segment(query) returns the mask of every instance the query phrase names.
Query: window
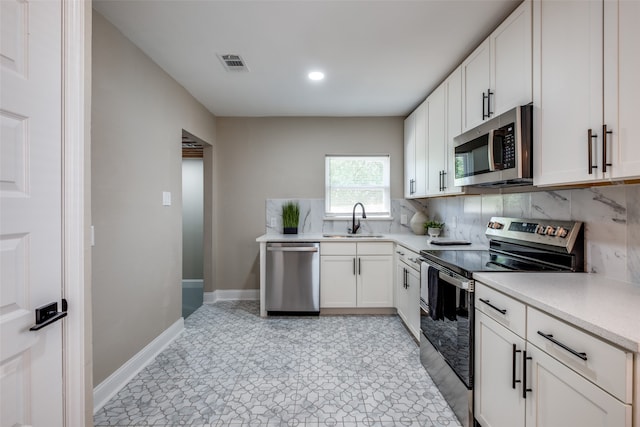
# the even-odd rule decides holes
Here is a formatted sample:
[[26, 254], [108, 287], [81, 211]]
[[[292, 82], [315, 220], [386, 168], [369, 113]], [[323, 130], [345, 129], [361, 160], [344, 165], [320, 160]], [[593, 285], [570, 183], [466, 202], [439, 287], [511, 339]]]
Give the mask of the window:
[[351, 216], [354, 204], [360, 201], [365, 207], [367, 216], [390, 216], [390, 164], [389, 155], [359, 156], [327, 155], [325, 159], [325, 214], [329, 217], [338, 217]]

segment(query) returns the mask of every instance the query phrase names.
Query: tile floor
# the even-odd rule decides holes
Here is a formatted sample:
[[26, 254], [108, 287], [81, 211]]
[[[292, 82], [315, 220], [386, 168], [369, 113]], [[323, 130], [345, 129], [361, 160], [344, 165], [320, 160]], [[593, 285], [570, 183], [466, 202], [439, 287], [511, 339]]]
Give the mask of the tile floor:
[[259, 318], [258, 302], [234, 301], [202, 306], [185, 321], [185, 331], [163, 352], [94, 416], [95, 426], [309, 426], [430, 426], [460, 426], [450, 408], [419, 362], [419, 349], [397, 316], [340, 316]]

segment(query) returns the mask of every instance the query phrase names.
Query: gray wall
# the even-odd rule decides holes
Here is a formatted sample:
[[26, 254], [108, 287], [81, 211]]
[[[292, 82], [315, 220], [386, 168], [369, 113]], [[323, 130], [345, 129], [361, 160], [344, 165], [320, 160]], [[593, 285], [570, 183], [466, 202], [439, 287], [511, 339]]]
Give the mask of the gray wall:
[[204, 192], [203, 159], [184, 159], [182, 165], [182, 201], [183, 229], [182, 239], [183, 251], [182, 279], [203, 279], [204, 270], [203, 255], [204, 196]]
[[[219, 230], [216, 238], [218, 255], [215, 279], [216, 289], [259, 289], [259, 274], [258, 245], [255, 241], [256, 237], [265, 233], [265, 199], [278, 198], [324, 198], [324, 154], [391, 154], [391, 198], [402, 198], [403, 168], [403, 117], [372, 117], [367, 118], [217, 118], [217, 137], [219, 160], [217, 165]], [[214, 291], [205, 284], [205, 291]]]
[[[181, 136], [184, 129], [215, 146], [215, 118], [200, 104], [99, 14], [93, 13], [92, 137], [92, 212], [96, 241], [92, 256], [94, 385], [100, 383], [181, 317], [182, 240], [181, 187]], [[162, 207], [162, 191], [170, 191], [174, 199], [171, 207]]]

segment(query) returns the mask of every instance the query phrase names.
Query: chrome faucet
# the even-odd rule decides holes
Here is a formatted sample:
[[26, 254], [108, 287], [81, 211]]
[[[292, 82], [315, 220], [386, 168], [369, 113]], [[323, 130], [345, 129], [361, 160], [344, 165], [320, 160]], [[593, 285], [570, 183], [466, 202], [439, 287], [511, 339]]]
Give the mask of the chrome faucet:
[[354, 205], [353, 209], [352, 220], [352, 226], [350, 230], [349, 231], [350, 234], [356, 234], [357, 232], [360, 228], [361, 224], [359, 218], [357, 224], [356, 223], [355, 214], [356, 208], [359, 204], [360, 205], [362, 209], [362, 218], [365, 219], [366, 217], [365, 209], [363, 204], [359, 202], [358, 202]]

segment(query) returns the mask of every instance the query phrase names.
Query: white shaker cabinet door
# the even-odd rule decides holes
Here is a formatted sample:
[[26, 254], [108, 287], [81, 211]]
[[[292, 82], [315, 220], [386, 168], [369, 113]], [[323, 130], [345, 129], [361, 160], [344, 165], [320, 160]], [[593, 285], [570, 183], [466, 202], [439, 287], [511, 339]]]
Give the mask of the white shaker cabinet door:
[[605, 112], [604, 123], [612, 133], [608, 135], [607, 156], [611, 155], [611, 172], [615, 178], [628, 178], [640, 176], [640, 102], [640, 38], [640, 1], [627, 0], [619, 2], [605, 1]]
[[522, 352], [525, 348], [525, 340], [503, 326], [480, 311], [476, 310], [475, 355], [475, 383], [474, 410], [476, 419], [480, 422], [483, 427], [524, 427], [525, 421], [525, 401], [522, 397]]
[[631, 427], [631, 405], [625, 405], [566, 366], [532, 345], [527, 346], [527, 356], [532, 358], [527, 361], [529, 374], [526, 386], [532, 390], [527, 393], [526, 420], [527, 427], [554, 427], [569, 426], [592, 427]]
[[533, 7], [534, 16], [533, 53], [534, 150], [534, 185], [549, 185], [595, 181], [602, 177], [602, 165], [597, 165], [601, 155], [601, 132], [603, 112], [603, 39], [602, 30], [603, 10], [601, 1], [535, 1]]
[[356, 307], [356, 256], [321, 256], [321, 273], [320, 302], [321, 308]]
[[359, 256], [357, 260], [357, 303], [357, 307], [373, 307], [386, 308], [393, 307], [393, 256]]
[[463, 122], [463, 131], [468, 130], [482, 123], [487, 115], [487, 102], [485, 97], [490, 87], [490, 44], [487, 38], [462, 64], [462, 72]]
[[531, 49], [532, 35], [532, 5], [531, 1], [525, 1], [490, 35], [491, 51], [491, 83], [492, 93], [490, 103], [492, 117], [499, 115], [517, 106], [528, 104], [532, 101], [532, 53]]

